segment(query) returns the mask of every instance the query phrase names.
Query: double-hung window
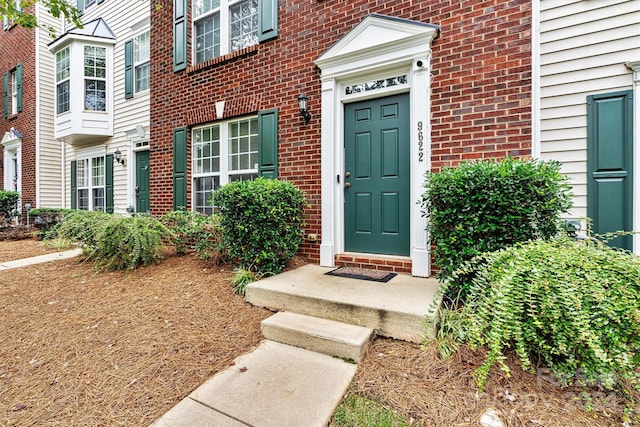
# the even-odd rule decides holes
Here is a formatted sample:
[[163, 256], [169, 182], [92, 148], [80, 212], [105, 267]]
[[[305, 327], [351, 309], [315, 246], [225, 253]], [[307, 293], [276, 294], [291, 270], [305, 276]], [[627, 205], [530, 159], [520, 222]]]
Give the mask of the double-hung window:
[[210, 199], [212, 191], [229, 182], [251, 180], [258, 176], [259, 147], [258, 130], [258, 117], [251, 117], [194, 128], [192, 134], [193, 152], [194, 190], [195, 201], [194, 206], [196, 211], [206, 214], [213, 214], [213, 207]]
[[11, 114], [18, 114], [18, 88], [17, 71], [10, 72], [11, 80], [10, 86], [11, 90]]
[[70, 107], [70, 48], [66, 47], [56, 53], [56, 113], [59, 114], [69, 111]]
[[105, 211], [105, 157], [94, 157], [92, 158], [82, 159], [78, 160], [76, 164], [77, 170], [76, 174], [77, 178], [77, 208], [83, 210]]
[[254, 45], [258, 43], [258, 0], [193, 0], [194, 32], [194, 51], [195, 63], [200, 63], [216, 57]]
[[149, 90], [150, 76], [150, 35], [148, 31], [139, 35], [133, 39], [135, 87], [135, 93]]
[[106, 48], [102, 47], [84, 45], [84, 100], [84, 109], [91, 111], [106, 111]]
[[[14, 0], [13, 4], [10, 2], [7, 3], [7, 7], [9, 7], [13, 6], [15, 12], [18, 13], [22, 12], [22, 9], [21, 0]], [[5, 15], [4, 17], [3, 15], [3, 29], [6, 30], [8, 29], [11, 23], [9, 17]]]

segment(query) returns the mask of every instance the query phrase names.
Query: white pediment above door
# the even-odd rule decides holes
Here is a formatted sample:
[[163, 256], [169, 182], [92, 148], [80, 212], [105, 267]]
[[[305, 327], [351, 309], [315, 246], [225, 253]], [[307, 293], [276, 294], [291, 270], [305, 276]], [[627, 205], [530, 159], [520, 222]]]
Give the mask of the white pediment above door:
[[353, 63], [365, 59], [375, 57], [382, 59], [388, 58], [397, 61], [398, 59], [417, 54], [423, 54], [430, 49], [431, 41], [439, 35], [440, 29], [437, 25], [384, 15], [374, 14], [368, 16], [315, 61], [316, 65], [324, 72], [335, 67], [340, 68], [340, 64]]

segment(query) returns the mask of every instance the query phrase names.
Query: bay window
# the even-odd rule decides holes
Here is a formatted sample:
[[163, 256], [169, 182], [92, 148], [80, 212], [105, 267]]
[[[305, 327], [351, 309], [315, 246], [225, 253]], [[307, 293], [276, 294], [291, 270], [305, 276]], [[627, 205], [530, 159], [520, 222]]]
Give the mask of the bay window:
[[84, 90], [85, 98], [84, 109], [92, 111], [106, 111], [106, 48], [93, 46], [84, 46]]
[[69, 111], [70, 107], [70, 48], [66, 47], [56, 53], [56, 113], [59, 114]]

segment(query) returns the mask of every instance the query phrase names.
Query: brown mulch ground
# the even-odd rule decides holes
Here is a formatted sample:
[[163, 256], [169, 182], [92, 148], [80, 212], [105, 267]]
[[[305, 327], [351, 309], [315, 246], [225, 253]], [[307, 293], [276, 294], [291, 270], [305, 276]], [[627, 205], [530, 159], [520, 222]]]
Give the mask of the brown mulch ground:
[[[230, 366], [234, 358], [254, 348], [260, 340], [259, 322], [270, 315], [268, 311], [252, 307], [230, 292], [229, 267], [211, 267], [192, 256], [172, 257], [157, 265], [130, 272], [95, 273], [92, 264], [73, 259], [0, 272], [0, 426], [97, 426], [110, 425], [145, 426], [150, 424], [213, 374]], [[511, 359], [512, 377], [493, 374], [485, 393], [477, 394], [471, 372], [482, 363], [482, 354], [463, 348], [451, 360], [441, 361], [434, 349], [378, 337], [359, 368], [351, 391], [380, 402], [411, 420], [415, 426], [477, 426], [479, 418], [488, 407], [497, 408], [506, 426], [621, 426], [622, 401], [614, 394], [595, 391], [590, 392], [592, 412], [586, 412], [580, 389], [561, 389], [545, 374], [533, 375], [522, 372]], [[0, 262], [8, 260], [18, 249], [23, 256], [39, 255], [42, 249], [38, 241], [26, 240], [19, 243], [0, 241]]]
[[51, 248], [41, 244], [36, 240], [29, 239], [25, 240], [4, 240], [0, 241], [0, 263], [2, 262], [9, 261], [56, 252], [60, 251], [60, 249]]

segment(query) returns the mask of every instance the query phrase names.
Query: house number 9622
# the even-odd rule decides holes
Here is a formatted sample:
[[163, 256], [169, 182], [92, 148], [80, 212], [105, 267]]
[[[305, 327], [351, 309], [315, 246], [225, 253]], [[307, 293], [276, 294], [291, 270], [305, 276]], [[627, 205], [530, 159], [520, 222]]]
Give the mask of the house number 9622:
[[418, 158], [419, 162], [423, 162], [424, 152], [424, 144], [423, 127], [423, 123], [424, 122], [420, 121], [417, 123], [418, 137]]

